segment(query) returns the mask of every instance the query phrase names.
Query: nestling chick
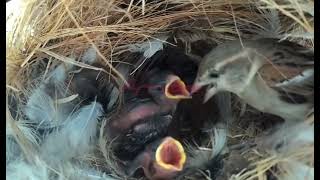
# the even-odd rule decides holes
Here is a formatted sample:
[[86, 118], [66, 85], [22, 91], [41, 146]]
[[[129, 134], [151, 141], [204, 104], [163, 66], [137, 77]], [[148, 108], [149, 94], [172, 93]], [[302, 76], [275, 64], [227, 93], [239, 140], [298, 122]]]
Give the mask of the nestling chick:
[[224, 125], [220, 124], [212, 129], [215, 132], [209, 135], [211, 139], [212, 147], [211, 151], [205, 150], [201, 150], [198, 146], [194, 146], [190, 144], [186, 144], [183, 148], [179, 141], [169, 136], [153, 142], [141, 153], [135, 158], [133, 162], [128, 165], [127, 170], [128, 175], [133, 175], [136, 170], [141, 167], [143, 168], [146, 177], [150, 179], [185, 179], [185, 177], [201, 170], [209, 170], [213, 179], [218, 173], [222, 165], [220, 161], [221, 159], [220, 153], [225, 146], [226, 142], [226, 132], [227, 130]]
[[241, 42], [236, 41], [225, 43], [220, 45], [205, 56], [200, 64], [197, 77], [192, 89], [192, 93], [198, 90], [203, 86], [207, 86], [207, 91], [205, 97], [204, 102], [208, 101], [215, 94], [220, 91], [228, 91], [234, 93], [246, 102], [261, 111], [277, 115], [286, 120], [291, 121], [296, 121], [303, 120], [311, 107], [313, 106], [313, 95], [314, 87], [313, 83], [314, 73], [314, 54], [308, 49], [294, 43], [286, 41], [280, 42], [275, 39], [258, 39], [260, 40], [244, 41], [242, 46]]
[[117, 139], [114, 150], [115, 154], [119, 159], [124, 160], [131, 160], [137, 156], [145, 147], [146, 145], [155, 140], [166, 136], [168, 132], [168, 128], [173, 118], [169, 115], [162, 115], [158, 114], [160, 115], [156, 115], [142, 119], [125, 133], [124, 133]]
[[147, 81], [147, 86], [148, 92], [152, 97], [155, 102], [161, 106], [170, 108], [171, 109], [175, 109], [176, 106], [179, 101], [183, 99], [190, 99], [191, 97], [189, 92], [184, 82], [180, 78], [180, 77], [174, 74], [169, 71], [163, 70], [155, 69], [152, 71], [150, 71], [149, 77]]
[[165, 115], [170, 114], [175, 108], [178, 102], [182, 99], [186, 98], [190, 98], [190, 94], [185, 85], [183, 81], [181, 81], [179, 77], [172, 74], [168, 72], [161, 72], [152, 75], [149, 79], [147, 86], [148, 93], [151, 95], [147, 98], [139, 98], [139, 97], [132, 99], [124, 105], [120, 112], [116, 117], [112, 119], [108, 128], [109, 136], [113, 138], [127, 131], [134, 125], [135, 125], [144, 119], [159, 114]]
[[166, 137], [162, 139], [154, 142], [146, 147], [146, 148], [142, 153], [138, 155], [134, 161], [129, 165], [127, 173], [132, 176], [137, 169], [142, 168], [147, 178], [153, 180], [161, 180], [172, 179], [181, 171], [182, 171], [186, 161], [186, 155], [183, 147], [180, 142], [171, 137]]
[[171, 123], [172, 115], [176, 108], [177, 103], [182, 99], [186, 98], [190, 98], [190, 93], [188, 92], [184, 83], [180, 78], [167, 71], [156, 71], [149, 76], [145, 86], [148, 96], [144, 97], [140, 97], [138, 94], [132, 98], [127, 100], [119, 113], [112, 118], [106, 127], [107, 138], [111, 140], [117, 138], [113, 145], [115, 154], [122, 160], [129, 160], [136, 156], [144, 148], [146, 143], [150, 143], [156, 139], [164, 137], [167, 133], [168, 127]]

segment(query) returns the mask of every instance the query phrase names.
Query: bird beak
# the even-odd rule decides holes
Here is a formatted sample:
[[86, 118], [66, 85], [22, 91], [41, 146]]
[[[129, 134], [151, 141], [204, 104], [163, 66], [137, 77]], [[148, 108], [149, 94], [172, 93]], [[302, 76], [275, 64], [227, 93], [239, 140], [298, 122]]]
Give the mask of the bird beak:
[[206, 91], [206, 95], [205, 93], [203, 104], [205, 103], [213, 96], [218, 92], [216, 87], [208, 87]]
[[197, 83], [194, 83], [191, 89], [191, 94], [195, 94], [194, 93], [199, 91], [199, 90], [204, 86]]
[[[213, 96], [218, 92], [218, 90], [216, 86], [208, 86], [206, 91], [206, 95], [205, 93], [203, 104], [205, 103]], [[196, 81], [195, 82], [192, 87], [191, 90], [191, 94], [192, 94], [199, 91], [201, 88], [205, 86], [211, 84], [209, 83], [202, 82]]]
[[168, 78], [168, 82], [165, 87], [165, 94], [167, 98], [172, 99], [190, 99], [191, 97], [190, 93], [187, 89], [185, 83], [177, 76], [171, 76]]
[[193, 84], [192, 88], [191, 89], [191, 94], [193, 94], [197, 92], [205, 86], [211, 83], [207, 82], [200, 81], [196, 79]]
[[155, 154], [156, 163], [161, 167], [167, 170], [174, 171], [181, 171], [183, 168], [186, 161], [186, 155], [183, 147], [180, 142], [171, 137], [168, 137], [164, 139], [164, 140], [158, 147], [156, 150], [156, 156]]

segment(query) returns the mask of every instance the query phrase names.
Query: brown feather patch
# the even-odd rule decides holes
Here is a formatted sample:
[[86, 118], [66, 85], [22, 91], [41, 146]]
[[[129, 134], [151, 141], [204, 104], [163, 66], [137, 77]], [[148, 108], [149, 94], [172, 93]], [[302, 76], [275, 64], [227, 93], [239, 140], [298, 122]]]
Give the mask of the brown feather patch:
[[259, 73], [269, 86], [273, 86], [278, 83], [291, 79], [301, 74], [306, 68], [300, 67], [302, 68], [287, 66], [283, 65], [281, 66], [273, 64], [266, 64], [260, 68]]

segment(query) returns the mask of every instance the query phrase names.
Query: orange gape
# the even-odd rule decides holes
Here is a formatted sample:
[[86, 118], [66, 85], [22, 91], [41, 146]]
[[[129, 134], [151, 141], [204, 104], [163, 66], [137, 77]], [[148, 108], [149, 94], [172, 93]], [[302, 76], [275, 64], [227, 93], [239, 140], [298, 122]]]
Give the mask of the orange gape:
[[187, 89], [185, 84], [180, 78], [176, 76], [173, 76], [169, 78], [168, 82], [165, 87], [165, 94], [167, 98], [172, 99], [189, 99], [191, 98], [190, 93]]
[[168, 137], [159, 145], [156, 151], [156, 163], [161, 167], [165, 169], [176, 171], [181, 171], [186, 161], [186, 155], [184, 151], [184, 149], [180, 142], [170, 137]]

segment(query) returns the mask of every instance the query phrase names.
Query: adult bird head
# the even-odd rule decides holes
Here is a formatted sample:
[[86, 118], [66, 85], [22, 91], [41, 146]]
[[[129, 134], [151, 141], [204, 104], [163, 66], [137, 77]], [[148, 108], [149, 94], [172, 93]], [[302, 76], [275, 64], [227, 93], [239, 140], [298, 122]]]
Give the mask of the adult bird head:
[[182, 171], [185, 165], [186, 161], [186, 155], [183, 147], [180, 142], [175, 139], [171, 137], [166, 137], [158, 141], [154, 142], [147, 147], [144, 152], [137, 156], [137, 158], [129, 165], [128, 172], [129, 175], [133, 175], [137, 169], [142, 168], [146, 177], [151, 180], [164, 179], [171, 179], [175, 177], [178, 173]]
[[218, 85], [220, 73], [217, 71], [213, 69], [209, 69], [204, 72], [205, 73], [199, 72], [197, 77], [191, 89], [191, 94], [193, 94], [197, 92], [201, 89], [206, 86], [206, 92], [204, 96], [204, 100], [203, 103], [205, 103], [214, 95], [218, 92]]
[[[206, 87], [206, 93], [204, 97], [204, 103], [206, 102], [213, 96], [219, 92], [224, 91], [228, 91], [237, 94], [241, 92], [247, 85], [247, 81], [250, 79], [249, 72], [255, 64], [251, 62], [247, 55], [244, 55], [240, 53], [233, 56], [228, 54], [221, 54], [222, 49], [227, 48], [223, 46], [215, 49], [206, 56], [201, 62], [199, 66], [199, 70], [196, 78], [191, 89], [191, 94], [192, 94], [198, 91], [202, 88]], [[252, 73], [255, 75], [256, 71]]]

